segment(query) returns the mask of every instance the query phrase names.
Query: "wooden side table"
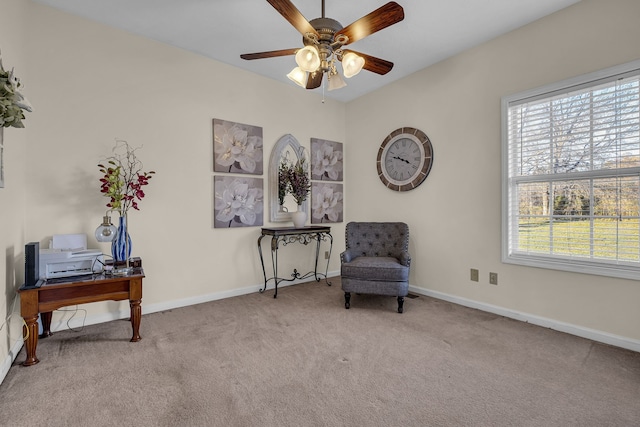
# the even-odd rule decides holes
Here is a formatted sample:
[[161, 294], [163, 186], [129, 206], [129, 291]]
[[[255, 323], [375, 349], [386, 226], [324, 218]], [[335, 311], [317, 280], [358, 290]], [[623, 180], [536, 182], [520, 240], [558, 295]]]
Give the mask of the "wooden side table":
[[29, 288], [21, 287], [18, 291], [20, 295], [21, 314], [26, 324], [23, 328], [27, 355], [26, 360], [22, 363], [25, 367], [39, 363], [36, 353], [38, 341], [38, 315], [42, 316], [43, 331], [42, 338], [52, 335], [50, 328], [52, 311], [66, 306], [111, 300], [116, 301], [129, 299], [130, 303], [132, 332], [131, 342], [136, 342], [140, 340], [139, 329], [141, 318], [142, 281], [145, 276], [142, 268], [135, 268], [132, 274], [125, 276], [114, 276], [101, 274], [48, 280], [41, 286], [37, 288]]

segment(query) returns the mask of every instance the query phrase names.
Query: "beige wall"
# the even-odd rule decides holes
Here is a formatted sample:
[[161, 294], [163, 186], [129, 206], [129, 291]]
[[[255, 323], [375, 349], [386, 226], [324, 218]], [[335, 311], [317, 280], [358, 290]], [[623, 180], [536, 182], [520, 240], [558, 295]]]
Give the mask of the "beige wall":
[[[106, 199], [99, 194], [97, 162], [109, 152], [116, 137], [144, 147], [138, 153], [147, 168], [157, 172], [145, 191], [147, 195], [140, 205], [142, 210], [130, 213], [128, 220], [133, 242], [133, 255], [142, 257], [147, 276], [144, 301], [146, 305], [216, 293], [259, 284], [262, 276], [256, 245], [259, 228], [213, 229], [213, 178], [212, 117], [263, 126], [264, 156], [267, 165], [272, 147], [281, 136], [290, 133], [308, 148], [312, 137], [341, 141], [345, 139], [344, 105], [328, 101], [323, 104], [318, 94], [307, 94], [296, 87], [265, 79], [194, 54], [44, 7], [34, 6], [30, 15], [31, 25], [39, 30], [30, 39], [29, 50], [33, 63], [33, 103], [38, 105], [38, 116], [33, 122], [29, 154], [36, 158], [37, 166], [28, 179], [28, 238], [44, 241], [53, 234], [83, 232], [92, 234], [104, 214]], [[269, 188], [264, 174], [264, 189]], [[337, 224], [337, 236], [343, 234]], [[320, 120], [308, 120], [313, 115]]]
[[[16, 291], [24, 280], [25, 208], [25, 154], [28, 141], [29, 129], [4, 128], [4, 160], [5, 188], [0, 189], [0, 245], [5, 261], [0, 263], [0, 275], [4, 284], [0, 288], [0, 374], [8, 369], [11, 358], [6, 358], [11, 351], [16, 351], [22, 334], [22, 323]], [[27, 32], [23, 23], [27, 12], [26, 3], [21, 0], [3, 0], [0, 16], [0, 53], [5, 71], [15, 67], [16, 76], [26, 85], [27, 98], [30, 93], [28, 67], [28, 58], [25, 47]], [[33, 118], [30, 113], [25, 122], [28, 127]]]
[[[640, 58], [640, 28], [637, 24], [640, 2], [633, 0], [584, 0], [578, 4], [428, 68], [349, 104], [347, 108], [348, 128], [347, 137], [351, 150], [346, 172], [348, 183], [349, 217], [382, 220], [404, 218], [411, 227], [411, 250], [415, 261], [412, 265], [411, 284], [455, 299], [471, 301], [632, 339], [640, 341], [640, 284], [636, 281], [501, 264], [501, 134], [500, 101], [503, 96]], [[434, 147], [434, 164], [429, 177], [417, 190], [404, 194], [396, 194], [383, 187], [375, 173], [376, 150], [386, 134], [402, 126], [416, 127], [428, 133]], [[469, 268], [480, 269], [480, 283], [470, 282]], [[499, 286], [488, 285], [489, 272], [498, 272]], [[354, 190], [368, 187], [367, 193]]]
[[[404, 220], [411, 226], [412, 285], [426, 292], [566, 323], [639, 342], [640, 286], [633, 281], [505, 265], [500, 262], [500, 98], [505, 95], [639, 58], [638, 43], [640, 32], [634, 18], [640, 15], [640, 1], [583, 1], [574, 6], [431, 67], [348, 104], [329, 101], [322, 105], [319, 96], [171, 47], [22, 0], [9, 0], [10, 13], [0, 15], [0, 40], [5, 64], [22, 69], [28, 97], [37, 110], [27, 118], [27, 129], [5, 132], [7, 188], [1, 190], [0, 239], [5, 251], [5, 297], [0, 300], [0, 314], [5, 313], [22, 278], [23, 242], [35, 240], [45, 245], [52, 234], [84, 232], [91, 236], [106, 208], [98, 191], [96, 163], [109, 151], [116, 136], [145, 147], [139, 153], [147, 168], [157, 170], [138, 211], [129, 216], [135, 255], [143, 258], [146, 273], [143, 308], [153, 310], [260, 288], [262, 275], [256, 248], [257, 228], [212, 229], [212, 117], [263, 126], [266, 162], [276, 140], [289, 132], [308, 148], [311, 136], [345, 143], [346, 220]], [[388, 133], [403, 125], [424, 129], [434, 144], [435, 160], [431, 175], [419, 189], [400, 195], [384, 188], [375, 174], [376, 149]], [[126, 302], [87, 305], [89, 319], [104, 319], [127, 310]], [[20, 325], [13, 319], [0, 333], [0, 358], [4, 358], [19, 337]], [[344, 247], [344, 223], [334, 225], [334, 255], [329, 271], [339, 270], [338, 254]], [[286, 253], [304, 266], [312, 257], [288, 247]], [[480, 268], [481, 283], [469, 282], [469, 268]], [[488, 285], [488, 272], [499, 273], [499, 286]]]
[[[129, 224], [133, 242], [133, 255], [142, 257], [146, 274], [142, 313], [258, 289], [264, 283], [256, 243], [260, 228], [213, 229], [213, 175], [212, 118], [220, 118], [263, 127], [265, 171], [263, 177], [265, 194], [268, 189], [266, 167], [271, 149], [281, 136], [290, 133], [304, 146], [309, 147], [311, 137], [345, 142], [345, 104], [328, 100], [323, 104], [319, 95], [305, 92], [294, 86], [262, 78], [206, 58], [42, 6], [31, 3], [24, 22], [30, 30], [24, 44], [29, 55], [28, 97], [37, 110], [29, 118], [27, 197], [16, 206], [15, 216], [28, 224], [25, 239], [39, 241], [44, 248], [53, 234], [87, 233], [90, 247], [101, 247], [92, 236], [106, 209], [106, 199], [100, 195], [98, 164], [110, 151], [115, 138], [125, 139], [134, 146], [144, 146], [138, 153], [147, 170], [154, 169], [156, 174], [148, 187], [139, 212], [129, 213]], [[87, 305], [87, 319], [108, 319], [111, 313], [127, 313], [127, 302], [109, 302]], [[302, 271], [313, 266], [311, 245], [295, 254], [293, 245], [280, 252], [296, 257]], [[334, 224], [335, 247], [343, 246], [344, 224]], [[54, 313], [53, 326], [62, 325], [68, 314]], [[337, 271], [339, 263], [334, 255], [329, 271]], [[11, 282], [7, 285], [12, 293], [19, 284]], [[265, 206], [265, 225], [283, 225], [268, 223], [268, 210]], [[103, 251], [109, 254], [109, 245], [102, 244]]]

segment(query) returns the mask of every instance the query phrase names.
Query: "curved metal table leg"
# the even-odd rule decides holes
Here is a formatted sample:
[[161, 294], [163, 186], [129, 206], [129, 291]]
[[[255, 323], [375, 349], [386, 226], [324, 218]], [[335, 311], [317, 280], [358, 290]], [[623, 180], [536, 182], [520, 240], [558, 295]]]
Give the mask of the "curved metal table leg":
[[[272, 266], [274, 274], [274, 286], [275, 284], [274, 298], [277, 298], [278, 286], [279, 282], [278, 277], [278, 248], [279, 240], [278, 236], [272, 236], [271, 243], [271, 250]], [[265, 286], [266, 288], [266, 283]]]
[[257, 243], [258, 249], [262, 267], [264, 279], [264, 287], [258, 291], [261, 293], [265, 291], [267, 286], [267, 279], [262, 250], [261, 245], [261, 240], [266, 236], [263, 234], [258, 238]]
[[332, 252], [333, 240], [331, 233], [327, 233], [328, 238], [329, 236], [330, 241], [329, 256], [327, 259], [327, 261], [325, 269], [325, 280], [328, 286], [331, 286], [331, 282], [328, 281], [328, 270], [329, 264], [331, 257]]

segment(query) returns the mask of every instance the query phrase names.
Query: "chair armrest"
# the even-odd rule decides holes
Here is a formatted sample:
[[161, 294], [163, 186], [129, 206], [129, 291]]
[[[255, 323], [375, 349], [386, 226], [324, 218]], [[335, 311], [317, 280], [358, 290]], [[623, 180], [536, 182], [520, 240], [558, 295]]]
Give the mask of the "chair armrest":
[[399, 261], [402, 265], [406, 266], [410, 266], [411, 261], [411, 257], [408, 251], [402, 251], [400, 255], [400, 257]]
[[346, 250], [340, 254], [341, 263], [347, 263], [352, 261], [355, 257], [353, 253], [353, 252], [348, 249]]

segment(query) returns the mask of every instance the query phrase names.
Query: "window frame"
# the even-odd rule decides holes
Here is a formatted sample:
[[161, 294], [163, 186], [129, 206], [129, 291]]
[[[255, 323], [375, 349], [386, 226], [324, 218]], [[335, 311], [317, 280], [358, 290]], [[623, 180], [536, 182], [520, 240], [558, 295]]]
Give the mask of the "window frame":
[[[510, 242], [514, 241], [511, 235], [512, 228], [510, 210], [513, 203], [511, 199], [511, 188], [515, 188], [516, 183], [511, 184], [509, 157], [509, 108], [511, 104], [524, 102], [536, 99], [550, 98], [556, 94], [572, 91], [579, 88], [596, 86], [619, 75], [634, 72], [640, 72], [640, 59], [628, 63], [619, 65], [546, 85], [532, 89], [502, 97], [501, 102], [502, 184], [502, 248], [501, 252], [502, 262], [512, 264], [613, 277], [638, 280], [640, 276], [640, 262], [615, 264], [592, 259], [576, 258], [551, 254], [536, 254], [515, 252], [511, 250]], [[579, 177], [580, 173], [576, 174], [566, 174], [566, 180]], [[513, 191], [515, 198], [517, 193]]]

